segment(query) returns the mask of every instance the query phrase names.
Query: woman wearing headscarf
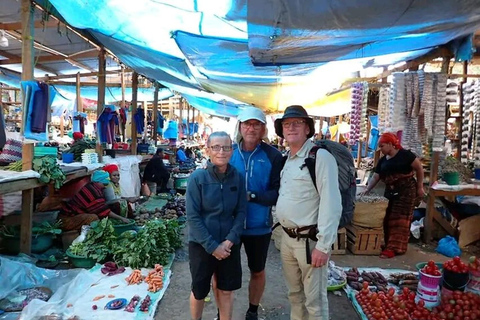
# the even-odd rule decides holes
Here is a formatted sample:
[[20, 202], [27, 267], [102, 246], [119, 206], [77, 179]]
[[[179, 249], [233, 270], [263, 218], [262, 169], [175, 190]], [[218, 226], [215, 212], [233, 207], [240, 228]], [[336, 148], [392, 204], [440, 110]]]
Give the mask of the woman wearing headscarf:
[[380, 257], [383, 258], [391, 258], [397, 255], [404, 254], [407, 250], [410, 231], [410, 224], [412, 220], [414, 207], [419, 204], [424, 195], [423, 182], [424, 174], [421, 162], [411, 151], [402, 148], [396, 135], [392, 133], [383, 133], [379, 140], [379, 149], [385, 156], [380, 159], [375, 169], [375, 173], [369, 182], [364, 194], [369, 193], [377, 184], [381, 180], [386, 184], [385, 196], [389, 201], [384, 220], [384, 235], [385, 245]]
[[123, 217], [133, 216], [133, 211], [131, 206], [129, 202], [135, 202], [138, 198], [123, 198], [121, 194], [120, 181], [120, 176], [119, 167], [115, 164], [108, 164], [102, 169], [109, 174], [110, 183], [106, 187], [104, 190], [104, 194], [107, 202], [112, 210], [117, 214]]
[[122, 217], [111, 211], [104, 196], [104, 188], [110, 183], [109, 174], [101, 169], [92, 174], [91, 182], [88, 183], [83, 187], [67, 202], [62, 204], [62, 210], [59, 217], [62, 221], [62, 229], [65, 231], [76, 230], [80, 230], [83, 225], [87, 225], [96, 220], [107, 217], [120, 220], [127, 224], [130, 221], [126, 218]]

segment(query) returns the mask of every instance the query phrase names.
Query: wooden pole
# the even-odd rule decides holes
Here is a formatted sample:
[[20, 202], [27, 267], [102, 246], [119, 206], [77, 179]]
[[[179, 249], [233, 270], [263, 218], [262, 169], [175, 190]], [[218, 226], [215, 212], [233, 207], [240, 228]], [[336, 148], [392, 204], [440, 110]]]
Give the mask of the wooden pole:
[[81, 83], [80, 85], [81, 80], [80, 73], [77, 73], [76, 78], [76, 98], [77, 112], [83, 112], [83, 105], [81, 97]]
[[[435, 200], [434, 196], [430, 195], [428, 196], [427, 205], [426, 216], [424, 222], [425, 226], [424, 231], [424, 242], [429, 243], [431, 240], [433, 228], [433, 214], [431, 209], [435, 210], [434, 205]], [[440, 153], [435, 151], [433, 153], [431, 165], [429, 184], [430, 188], [437, 180], [438, 174], [439, 159]]]
[[369, 140], [370, 139], [371, 123], [368, 114], [367, 115], [367, 128], [365, 144], [366, 143], [365, 149], [366, 151], [366, 157], [368, 157]]
[[142, 109], [143, 107], [145, 117], [144, 118], [144, 127], [143, 138], [143, 142], [146, 143], [147, 141], [148, 129], [147, 131], [148, 115], [148, 105], [147, 101], [142, 101]]
[[[121, 78], [121, 100], [120, 107], [125, 110], [125, 71], [123, 66], [122, 65], [120, 74]], [[126, 131], [125, 126], [122, 126], [122, 133], [121, 131], [122, 138], [122, 142], [125, 142], [126, 140]]]
[[[97, 118], [100, 116], [104, 109], [105, 105], [105, 99], [106, 77], [105, 73], [106, 71], [106, 52], [104, 48], [102, 48], [99, 53], [99, 59], [98, 82], [98, 87], [97, 110]], [[102, 162], [103, 154], [103, 150], [102, 145], [100, 141], [100, 137], [98, 134], [98, 127], [97, 129], [97, 140], [96, 149], [100, 162]]]
[[[467, 79], [466, 77], [463, 77], [460, 83], [459, 88], [459, 116], [463, 117], [464, 102], [463, 85], [464, 84], [466, 83]], [[462, 130], [462, 122], [463, 118], [458, 118], [456, 120], [456, 124], [458, 132], [458, 137], [461, 138], [463, 133]], [[457, 159], [461, 160], [460, 159], [461, 155], [461, 143], [457, 142]], [[466, 75], [468, 71], [468, 61], [464, 61], [463, 64], [463, 74]], [[443, 64], [442, 66], [442, 71], [443, 69]]]
[[137, 105], [138, 101], [137, 102], [138, 86], [138, 73], [134, 72], [133, 71], [132, 78], [132, 91], [131, 112], [131, 133], [132, 137], [131, 148], [131, 153], [134, 155], [138, 154], [137, 153], [137, 130], [135, 122], [133, 118], [136, 113], [137, 109]]
[[[22, 81], [34, 80], [34, 38], [34, 8], [32, 5], [30, 0], [21, 0], [22, 45], [22, 73], [21, 77]], [[21, 219], [20, 242], [20, 251], [29, 255], [31, 250], [33, 210], [33, 189], [29, 189], [22, 191], [22, 208]], [[22, 150], [22, 170], [24, 171], [33, 169], [32, 168], [34, 145], [30, 143], [24, 143]], [[23, 110], [23, 117], [25, 120], [28, 109], [26, 105], [24, 104], [22, 108]], [[25, 123], [22, 123], [21, 128], [21, 133], [23, 136]]]
[[153, 120], [154, 124], [153, 129], [153, 138], [155, 146], [157, 146], [157, 140], [158, 120], [158, 103], [159, 87], [158, 83], [155, 83], [154, 99], [153, 104]]

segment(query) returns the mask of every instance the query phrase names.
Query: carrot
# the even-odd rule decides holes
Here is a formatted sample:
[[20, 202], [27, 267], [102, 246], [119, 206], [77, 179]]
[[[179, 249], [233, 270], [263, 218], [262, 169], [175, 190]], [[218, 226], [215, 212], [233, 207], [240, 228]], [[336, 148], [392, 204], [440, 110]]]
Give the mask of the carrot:
[[111, 286], [111, 289], [113, 289], [119, 286], [120, 285], [115, 285]]
[[115, 296], [110, 294], [109, 296], [108, 294], [108, 298], [115, 298]]
[[97, 301], [104, 298], [106, 296], [104, 295], [100, 295], [95, 297], [94, 297], [93, 301]]

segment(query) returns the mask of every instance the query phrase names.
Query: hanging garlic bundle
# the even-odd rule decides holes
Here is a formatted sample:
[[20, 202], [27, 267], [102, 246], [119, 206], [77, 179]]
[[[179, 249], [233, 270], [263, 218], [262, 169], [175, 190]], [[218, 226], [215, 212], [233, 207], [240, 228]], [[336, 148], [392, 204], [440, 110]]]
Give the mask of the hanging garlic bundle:
[[404, 73], [393, 73], [393, 81], [394, 87], [392, 88], [393, 94], [393, 99], [391, 100], [392, 112], [392, 127], [393, 131], [399, 131], [403, 130], [406, 120], [406, 103], [405, 82], [406, 82]]
[[427, 135], [427, 139], [433, 136], [433, 128], [434, 124], [433, 122], [435, 107], [433, 100], [433, 81], [434, 75], [431, 73], [425, 73], [424, 76], [423, 87], [423, 91], [421, 101], [422, 108], [424, 112], [424, 126], [426, 130]]
[[363, 85], [362, 96], [361, 114], [360, 125], [360, 134], [363, 140], [365, 140], [367, 135], [367, 124], [368, 120], [367, 117], [368, 103], [369, 87], [367, 82], [363, 82], [362, 85]]
[[386, 129], [387, 125], [390, 121], [389, 117], [388, 119], [389, 113], [389, 99], [390, 91], [388, 87], [384, 86], [382, 86], [379, 91], [378, 117], [378, 129], [380, 133], [384, 133]]
[[[473, 111], [474, 123], [476, 119], [476, 107], [474, 103], [474, 89], [472, 83], [464, 83], [462, 89], [463, 87], [463, 110], [461, 146], [461, 161], [464, 165], [468, 163], [468, 144], [470, 128], [470, 112]], [[475, 132], [474, 134], [474, 142], [478, 138]], [[476, 145], [476, 142], [473, 144]]]
[[480, 82], [476, 81], [473, 87], [474, 87], [473, 100], [476, 119], [476, 124], [475, 128], [476, 138], [475, 163], [475, 167], [476, 166], [480, 167], [480, 126], [479, 122], [480, 118]]
[[354, 145], [358, 142], [360, 137], [361, 115], [362, 106], [363, 98], [363, 85], [360, 83], [353, 83], [351, 90], [351, 103], [350, 126], [350, 131], [349, 144]]
[[432, 145], [434, 151], [443, 151], [445, 132], [445, 125], [446, 103], [446, 94], [447, 74], [435, 74], [436, 80], [434, 88], [435, 109], [434, 116], [433, 138]]

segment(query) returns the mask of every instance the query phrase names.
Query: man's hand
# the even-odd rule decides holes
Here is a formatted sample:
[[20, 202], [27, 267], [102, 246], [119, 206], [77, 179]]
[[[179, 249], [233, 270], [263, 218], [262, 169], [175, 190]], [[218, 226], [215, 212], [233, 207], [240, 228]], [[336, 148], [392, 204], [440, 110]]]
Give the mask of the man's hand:
[[322, 267], [326, 265], [329, 259], [329, 256], [326, 254], [317, 249], [313, 249], [312, 253], [311, 254], [311, 266], [315, 268], [320, 267]]
[[212, 254], [213, 256], [219, 260], [222, 260], [228, 258], [230, 255], [230, 249], [227, 249], [226, 247], [223, 243], [219, 245]]
[[130, 220], [126, 218], [121, 217], [120, 220], [126, 224], [130, 223]]

